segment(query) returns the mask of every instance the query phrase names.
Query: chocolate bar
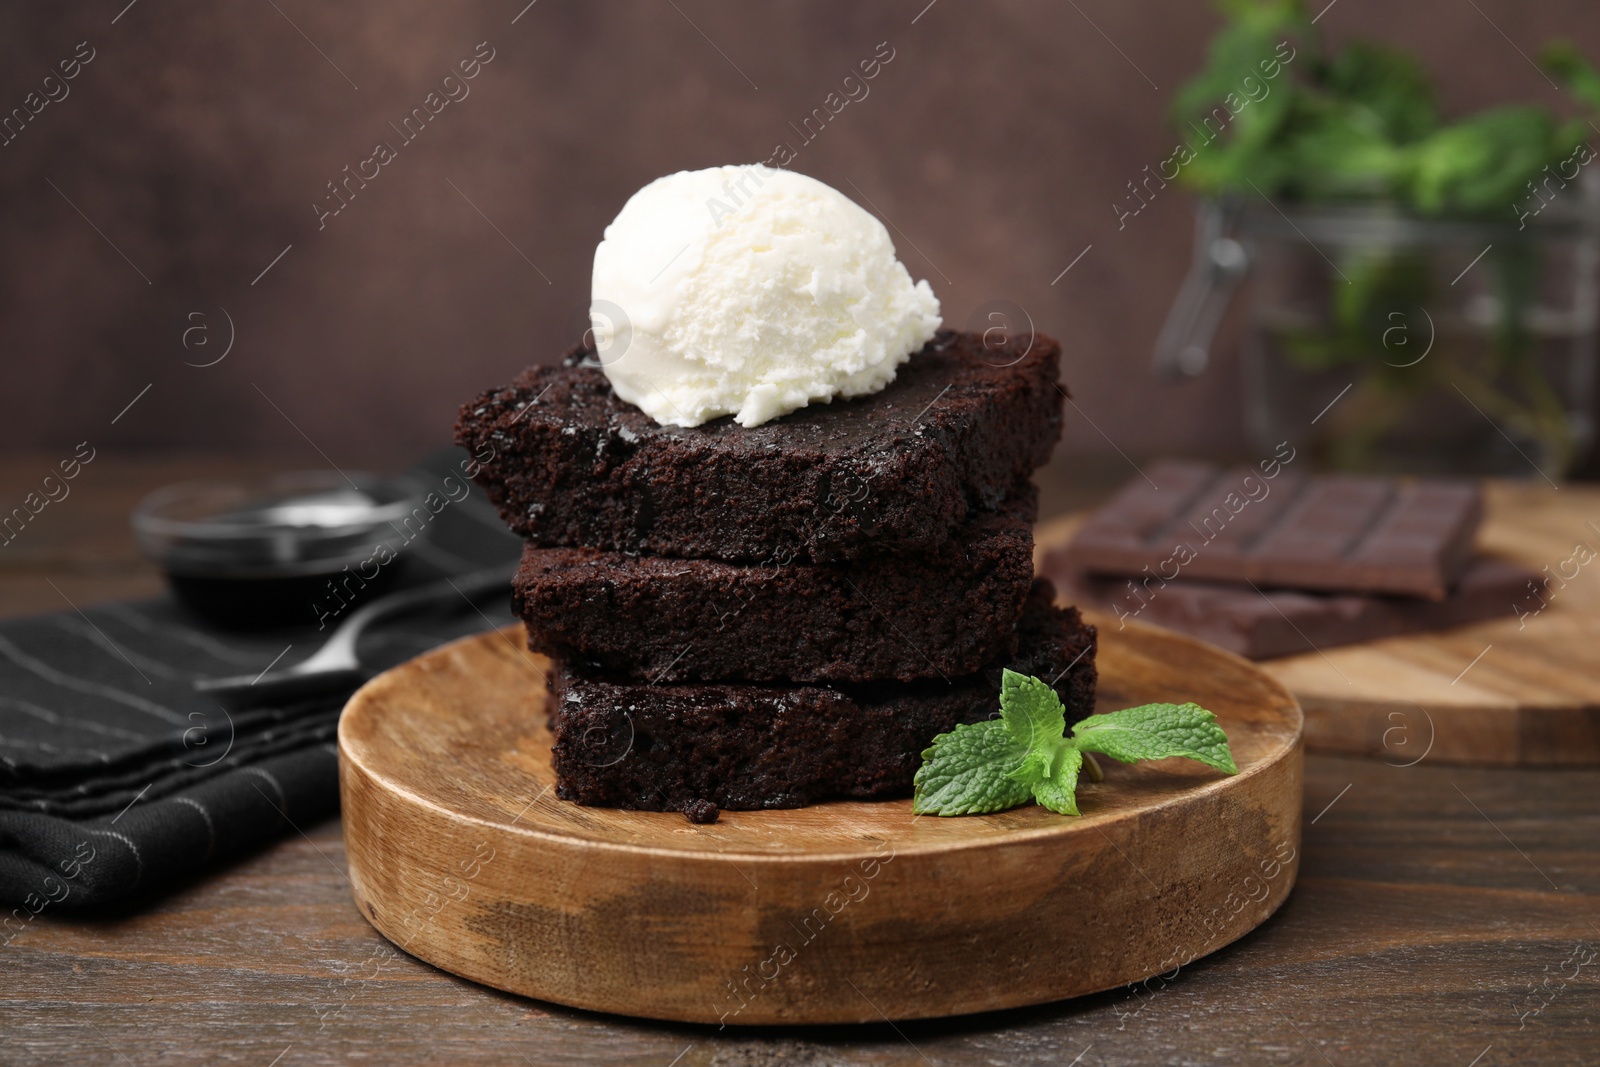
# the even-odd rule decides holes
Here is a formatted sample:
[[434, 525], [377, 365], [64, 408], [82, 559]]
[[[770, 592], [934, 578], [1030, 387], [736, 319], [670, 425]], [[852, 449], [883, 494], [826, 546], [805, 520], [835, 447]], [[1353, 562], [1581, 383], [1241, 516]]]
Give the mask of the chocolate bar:
[[1255, 590], [1246, 585], [1180, 579], [1147, 589], [1135, 580], [1092, 575], [1070, 565], [1066, 552], [1058, 550], [1045, 558], [1041, 572], [1056, 583], [1065, 601], [1098, 608], [1122, 620], [1131, 618], [1183, 632], [1251, 659], [1264, 659], [1409, 633], [1428, 631], [1524, 612], [1531, 586], [1540, 576], [1520, 565], [1486, 556], [1473, 559], [1451, 593], [1441, 601], [1404, 597]]
[[1178, 579], [1249, 583], [1268, 588], [1414, 596], [1442, 601], [1467, 567], [1482, 514], [1481, 493], [1471, 483], [1343, 475], [1312, 476], [1288, 469], [1286, 461], [1269, 461], [1256, 468], [1221, 469], [1209, 463], [1167, 460], [1151, 466], [1088, 519], [1067, 549], [1072, 567], [1092, 574], [1131, 577], [1148, 588]]

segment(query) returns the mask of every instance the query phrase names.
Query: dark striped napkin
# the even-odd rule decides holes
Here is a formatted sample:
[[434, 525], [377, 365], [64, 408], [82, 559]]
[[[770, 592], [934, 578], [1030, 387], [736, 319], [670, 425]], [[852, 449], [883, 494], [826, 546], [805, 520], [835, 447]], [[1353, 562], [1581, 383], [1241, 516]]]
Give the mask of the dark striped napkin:
[[[169, 597], [0, 623], [0, 900], [13, 910], [0, 920], [2, 943], [43, 908], [78, 908], [157, 893], [337, 811], [335, 728], [346, 693], [234, 713], [191, 688], [195, 678], [252, 673], [309, 657], [332, 630], [304, 627], [247, 634], [215, 630]], [[470, 494], [443, 507], [404, 559], [395, 589], [516, 560], [521, 545], [459, 468], [467, 453], [452, 448], [431, 456], [407, 475], [430, 485], [471, 486]], [[382, 670], [447, 641], [512, 621], [507, 597], [483, 597], [474, 604], [463, 600], [374, 624], [359, 646], [363, 665]]]

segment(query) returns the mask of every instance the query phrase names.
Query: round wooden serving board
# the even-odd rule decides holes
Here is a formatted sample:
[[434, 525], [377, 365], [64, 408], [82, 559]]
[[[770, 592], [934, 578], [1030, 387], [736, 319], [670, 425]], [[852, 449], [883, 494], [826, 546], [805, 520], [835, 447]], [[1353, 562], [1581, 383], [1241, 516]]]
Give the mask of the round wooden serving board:
[[[1513, 615], [1436, 632], [1398, 636], [1263, 661], [1259, 666], [1296, 695], [1305, 712], [1305, 742], [1310, 751], [1373, 756], [1400, 767], [1421, 761], [1536, 766], [1600, 764], [1600, 490], [1490, 480], [1485, 483], [1485, 518], [1477, 539], [1478, 550], [1554, 575], [1544, 609], [1521, 619]], [[1072, 516], [1042, 525], [1036, 530], [1036, 561], [1050, 547], [1067, 544], [1083, 517]], [[1527, 599], [1523, 610], [1537, 607], [1537, 599]]]
[[339, 726], [341, 788], [350, 880], [361, 913], [399, 948], [450, 972], [501, 989], [582, 1008], [687, 1022], [738, 1024], [851, 1023], [969, 1013], [1055, 1000], [1129, 984], [1173, 969], [1235, 940], [1269, 917], [1289, 893], [1297, 874], [1302, 792], [1301, 713], [1289, 692], [1252, 665], [1195, 641], [1148, 628], [1102, 627], [1100, 711], [1155, 701], [1195, 700], [1219, 714], [1241, 772], [1229, 778], [1182, 759], [1130, 766], [1107, 762], [1105, 782], [1079, 786], [1080, 818], [1031, 806], [985, 817], [913, 817], [909, 801], [828, 803], [795, 810], [724, 812], [715, 825], [692, 825], [682, 815], [582, 807], [556, 798], [543, 710], [545, 661], [527, 652], [519, 626], [453, 643], [373, 679], [350, 700]]

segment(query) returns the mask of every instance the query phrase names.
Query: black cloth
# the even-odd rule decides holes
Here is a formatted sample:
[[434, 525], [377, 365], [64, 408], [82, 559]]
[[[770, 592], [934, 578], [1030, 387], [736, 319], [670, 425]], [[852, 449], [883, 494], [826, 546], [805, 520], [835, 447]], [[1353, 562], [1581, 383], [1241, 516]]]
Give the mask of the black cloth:
[[[274, 662], [279, 669], [312, 655], [337, 624], [245, 633], [212, 627], [170, 597], [0, 623], [0, 901], [16, 909], [0, 920], [0, 943], [42, 908], [80, 908], [151, 895], [336, 812], [338, 804], [335, 730], [347, 692], [232, 713], [191, 687], [195, 678], [258, 673]], [[516, 560], [520, 546], [462, 470], [467, 453], [450, 448], [429, 457], [406, 475], [447, 498], [467, 496], [444, 505], [397, 561], [394, 589]], [[359, 643], [363, 667], [381, 671], [451, 639], [511, 622], [508, 593], [449, 603], [375, 623]]]

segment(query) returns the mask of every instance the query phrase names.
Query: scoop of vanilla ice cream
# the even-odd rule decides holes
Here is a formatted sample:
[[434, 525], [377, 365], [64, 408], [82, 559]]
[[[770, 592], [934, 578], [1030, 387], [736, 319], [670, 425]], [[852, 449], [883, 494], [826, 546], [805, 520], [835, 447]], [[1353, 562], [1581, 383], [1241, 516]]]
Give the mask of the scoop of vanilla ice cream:
[[729, 413], [744, 427], [756, 426], [811, 403], [877, 392], [894, 379], [897, 368], [932, 337], [941, 323], [939, 302], [926, 281], [913, 283], [882, 223], [838, 191], [806, 175], [751, 164], [680, 172], [656, 180], [634, 194], [609, 226], [595, 252], [591, 310], [599, 360], [616, 394], [663, 424], [694, 426]]

